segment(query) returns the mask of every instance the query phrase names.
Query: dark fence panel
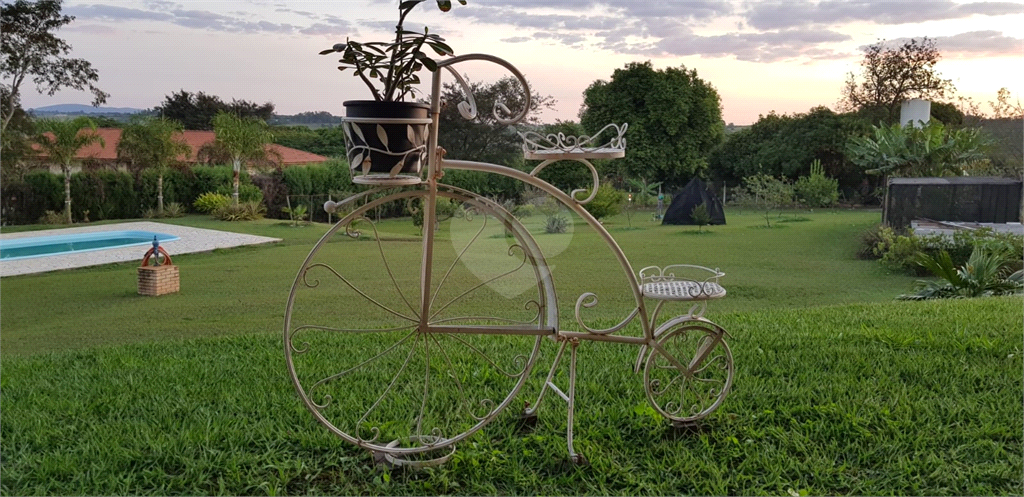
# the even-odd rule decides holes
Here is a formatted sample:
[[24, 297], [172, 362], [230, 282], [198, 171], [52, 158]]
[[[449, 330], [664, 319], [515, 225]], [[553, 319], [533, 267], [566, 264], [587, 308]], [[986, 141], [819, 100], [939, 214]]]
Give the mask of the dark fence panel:
[[920, 218], [940, 221], [997, 223], [1020, 222], [1023, 185], [1021, 181], [1007, 178], [987, 177], [951, 177], [947, 178], [893, 178], [889, 180], [883, 215], [883, 223], [895, 228], [909, 227], [912, 220]]

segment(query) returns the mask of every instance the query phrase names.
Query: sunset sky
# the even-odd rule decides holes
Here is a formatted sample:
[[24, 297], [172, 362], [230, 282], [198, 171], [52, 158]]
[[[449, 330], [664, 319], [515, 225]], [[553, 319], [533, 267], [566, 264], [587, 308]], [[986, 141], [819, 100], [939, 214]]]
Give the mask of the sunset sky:
[[[1024, 77], [1024, 2], [984, 1], [796, 1], [770, 2], [711, 0], [674, 1], [604, 0], [472, 0], [444, 14], [429, 0], [412, 12], [406, 26], [417, 30], [426, 25], [445, 38], [458, 54], [487, 53], [506, 59], [522, 71], [538, 93], [555, 97], [558, 108], [543, 115], [544, 120], [576, 119], [585, 87], [632, 61], [650, 60], [657, 68], [685, 65], [719, 90], [726, 123], [749, 124], [767, 112], [797, 113], [822, 104], [834, 108], [847, 73], [859, 70], [863, 47], [877, 41], [932, 37], [944, 56], [936, 68], [944, 77], [952, 80], [960, 95], [973, 98], [985, 111], [1001, 86], [1021, 97]], [[397, 19], [397, 0], [291, 1], [253, 0], [186, 1], [142, 0], [64, 0], [64, 11], [78, 19], [58, 33], [74, 47], [73, 56], [88, 59], [100, 73], [99, 87], [111, 94], [107, 106], [149, 108], [160, 104], [165, 96], [181, 89], [258, 102], [273, 102], [279, 115], [322, 110], [341, 116], [343, 100], [369, 98], [369, 93], [356, 78], [337, 72], [335, 56], [319, 56], [318, 52], [346, 39], [369, 41], [388, 39]], [[89, 94], [65, 91], [51, 97], [36, 93], [30, 83], [22, 88], [25, 109], [63, 103], [89, 103]], [[474, 62], [459, 67], [474, 81], [490, 82], [505, 74], [495, 66]]]

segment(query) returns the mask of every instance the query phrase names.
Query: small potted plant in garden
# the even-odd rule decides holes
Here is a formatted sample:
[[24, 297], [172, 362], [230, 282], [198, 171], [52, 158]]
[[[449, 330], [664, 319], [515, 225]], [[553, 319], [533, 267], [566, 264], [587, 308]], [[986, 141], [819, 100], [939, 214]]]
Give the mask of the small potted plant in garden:
[[[412, 9], [426, 0], [406, 0], [399, 3], [399, 20], [395, 30], [395, 41], [362, 43], [348, 40], [320, 53], [321, 55], [341, 53], [339, 71], [349, 70], [369, 88], [374, 100], [345, 100], [346, 116], [343, 124], [350, 167], [355, 170], [353, 181], [363, 183], [385, 182], [403, 178], [418, 183], [420, 169], [426, 161], [426, 144], [430, 120], [428, 104], [406, 101], [413, 93], [420, 79], [417, 73], [423, 69], [436, 72], [438, 65], [424, 50], [426, 46], [439, 56], [453, 56], [453, 50], [437, 34], [430, 34], [428, 27], [421, 33], [405, 30], [404, 21]], [[436, 0], [440, 10], [449, 11], [452, 5], [451, 0]], [[467, 0], [456, 0], [465, 6]]]

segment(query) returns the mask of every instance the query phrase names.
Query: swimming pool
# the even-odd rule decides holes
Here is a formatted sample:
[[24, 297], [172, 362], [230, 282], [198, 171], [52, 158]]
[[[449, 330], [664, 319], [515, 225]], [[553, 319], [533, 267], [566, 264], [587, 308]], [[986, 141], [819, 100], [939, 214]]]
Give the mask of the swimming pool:
[[[106, 249], [150, 245], [155, 237], [162, 243], [181, 239], [177, 236], [156, 232], [144, 231], [108, 231], [78, 234], [21, 238], [0, 240], [0, 260], [7, 261], [72, 253], [104, 250]], [[140, 252], [140, 259], [144, 253]]]

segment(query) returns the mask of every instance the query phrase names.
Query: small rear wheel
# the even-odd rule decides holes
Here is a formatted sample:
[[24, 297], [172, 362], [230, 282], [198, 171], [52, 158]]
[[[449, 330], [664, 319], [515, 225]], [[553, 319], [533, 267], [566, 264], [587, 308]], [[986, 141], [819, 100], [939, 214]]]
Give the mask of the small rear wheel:
[[734, 369], [732, 354], [725, 340], [725, 330], [705, 320], [676, 320], [668, 323], [656, 333], [657, 345], [650, 350], [644, 369], [644, 382], [647, 398], [654, 409], [676, 425], [692, 424], [706, 417], [720, 406], [728, 394], [733, 381]]

